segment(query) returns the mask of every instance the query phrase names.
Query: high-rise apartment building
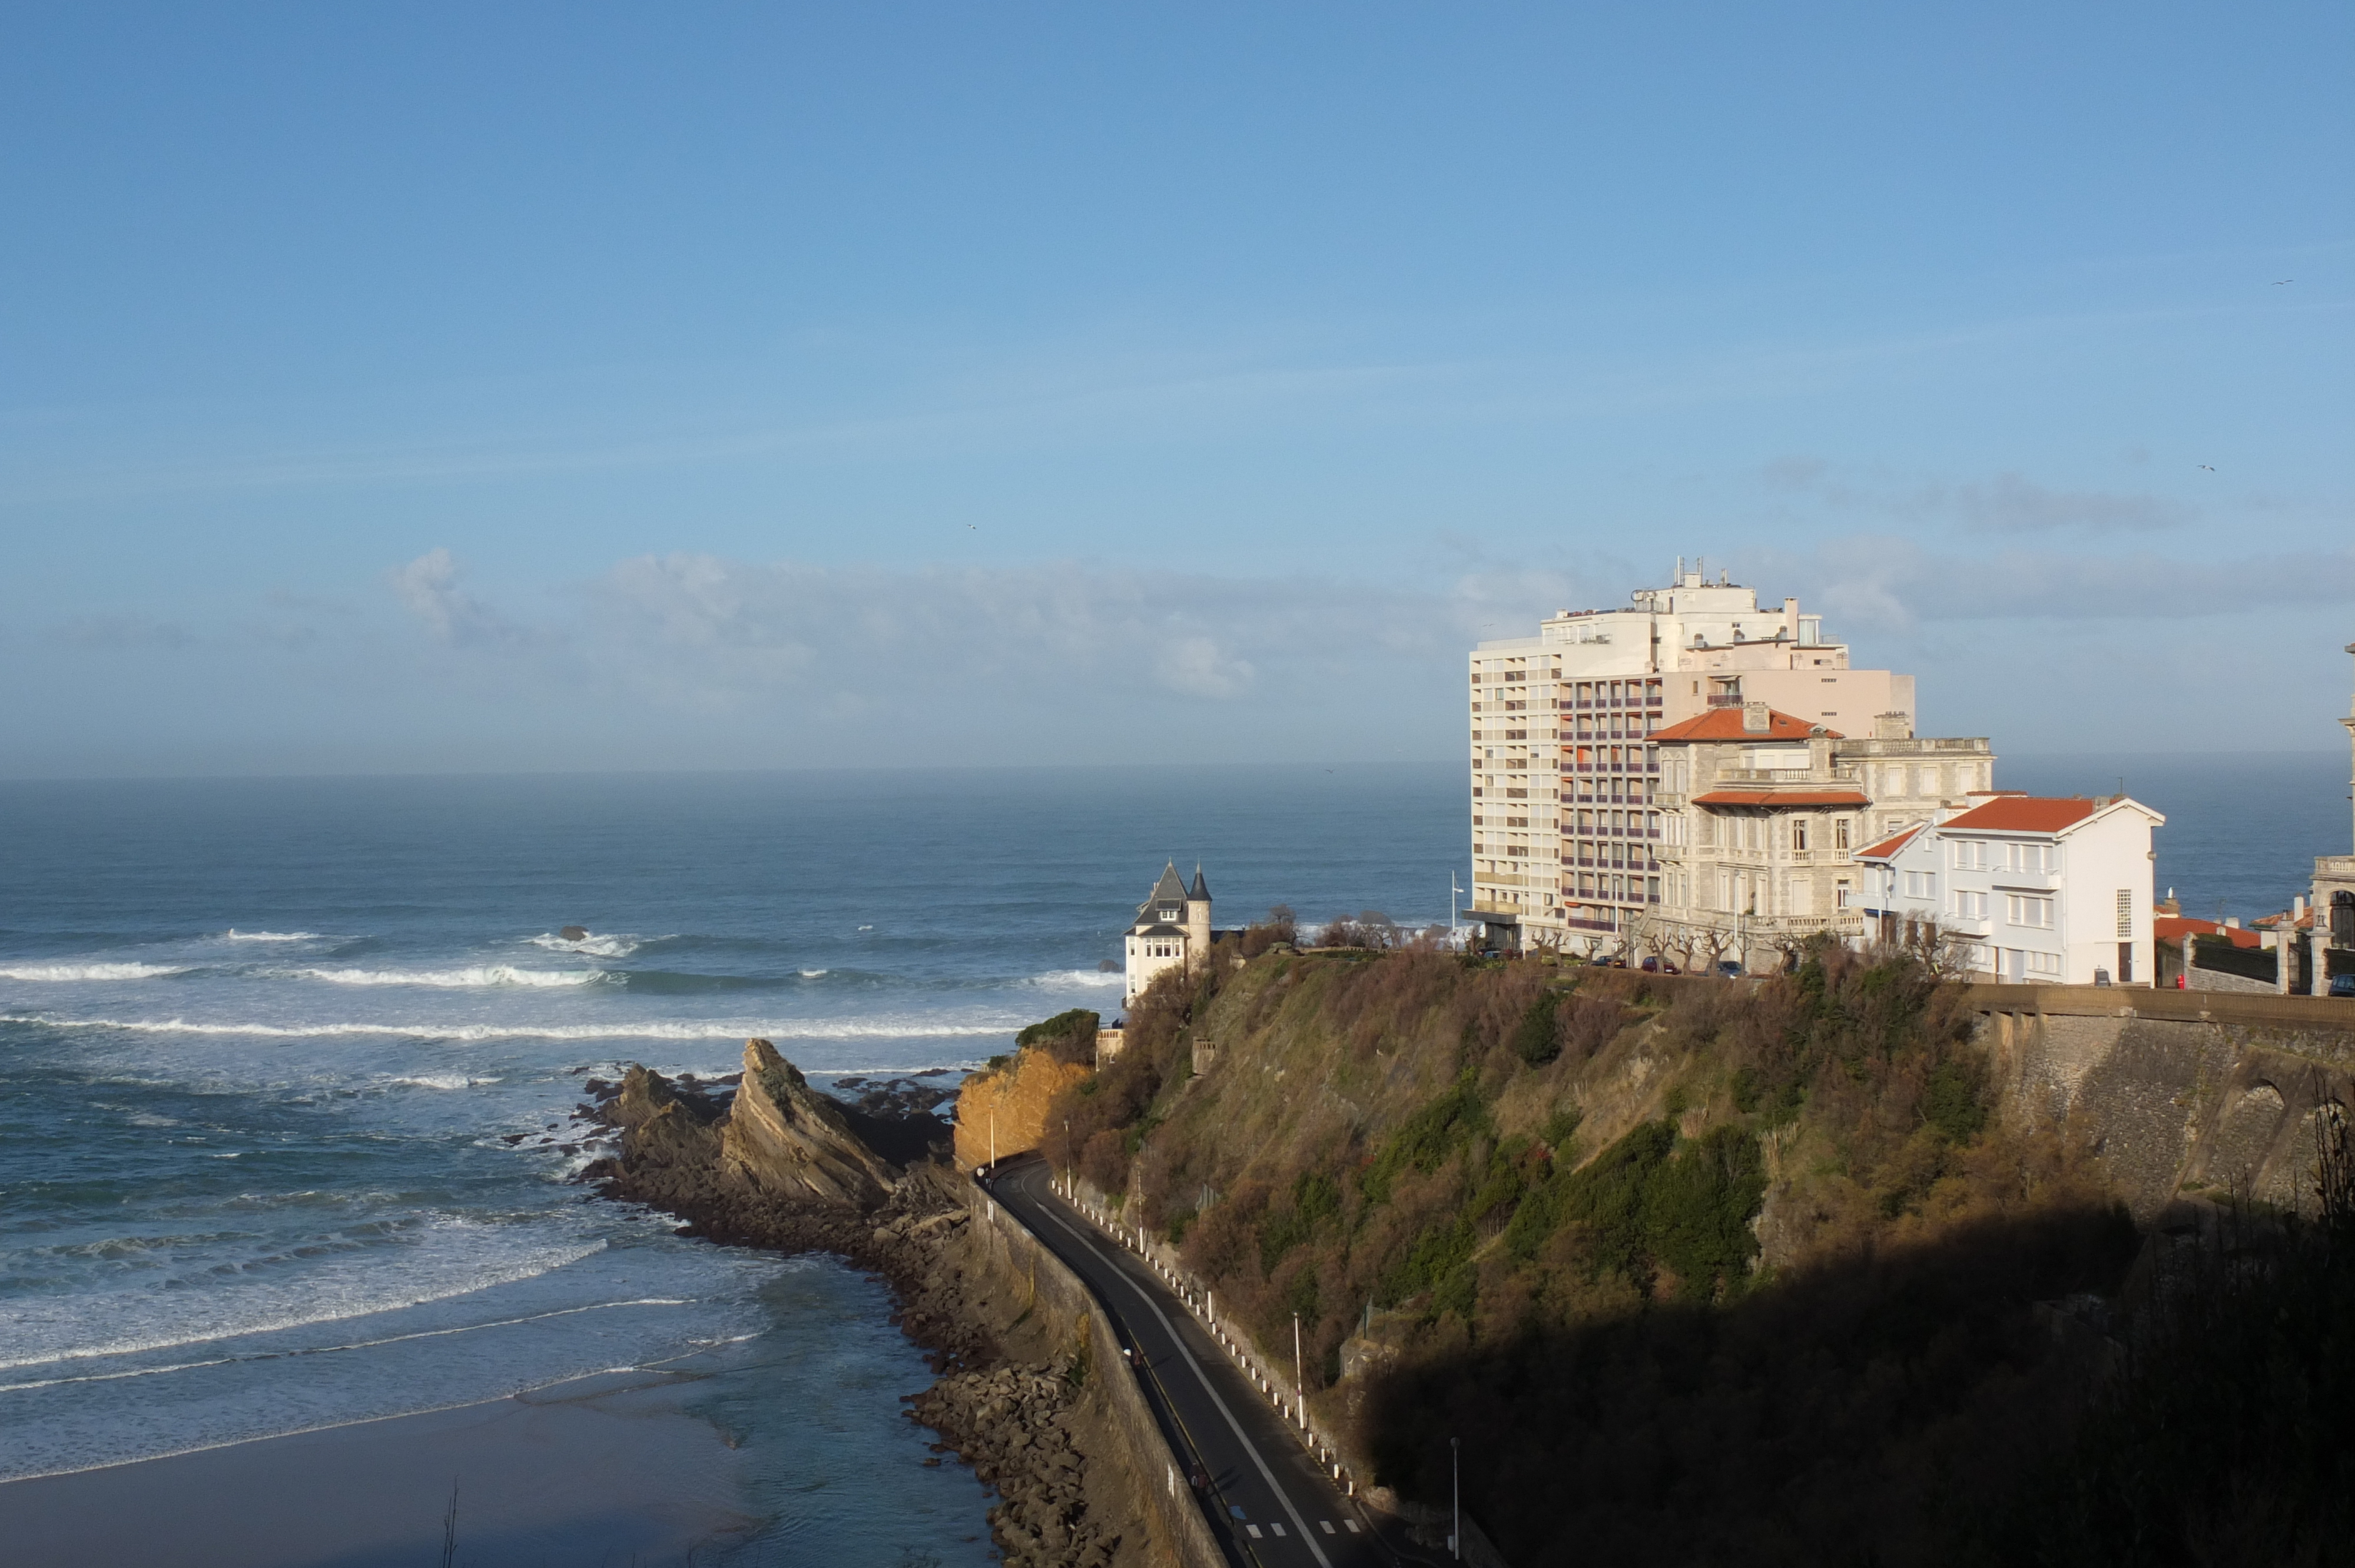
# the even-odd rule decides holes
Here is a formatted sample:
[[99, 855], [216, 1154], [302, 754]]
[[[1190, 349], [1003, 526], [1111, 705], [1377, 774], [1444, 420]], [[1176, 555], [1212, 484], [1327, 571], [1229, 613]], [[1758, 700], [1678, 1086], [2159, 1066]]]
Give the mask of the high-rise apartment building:
[[1912, 733], [1915, 700], [1912, 676], [1850, 667], [1847, 645], [1825, 638], [1820, 616], [1803, 614], [1796, 599], [1763, 609], [1753, 590], [1679, 563], [1672, 587], [1636, 590], [1628, 608], [1559, 612], [1529, 637], [1483, 642], [1470, 654], [1472, 914], [1513, 945], [1576, 948], [1617, 944], [1661, 902], [1658, 730], [1713, 711], [1763, 703], [1806, 723], [1852, 735]]

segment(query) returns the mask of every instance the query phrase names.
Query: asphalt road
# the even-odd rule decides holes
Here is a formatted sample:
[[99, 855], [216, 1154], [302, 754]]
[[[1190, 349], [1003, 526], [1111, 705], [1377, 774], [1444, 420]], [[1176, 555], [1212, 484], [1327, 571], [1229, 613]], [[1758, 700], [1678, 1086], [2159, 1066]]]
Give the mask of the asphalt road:
[[1196, 1490], [1208, 1519], [1232, 1563], [1256, 1568], [1391, 1568], [1429, 1560], [1376, 1533], [1368, 1516], [1346, 1497], [1178, 1298], [1144, 1262], [1102, 1233], [1053, 1192], [1050, 1170], [1034, 1157], [1001, 1162], [989, 1189], [1025, 1225], [1089, 1285], [1120, 1340], [1136, 1355], [1136, 1369], [1105, 1369], [1114, 1375], [1135, 1375], [1179, 1462], [1179, 1485], [1199, 1472], [1209, 1484]]

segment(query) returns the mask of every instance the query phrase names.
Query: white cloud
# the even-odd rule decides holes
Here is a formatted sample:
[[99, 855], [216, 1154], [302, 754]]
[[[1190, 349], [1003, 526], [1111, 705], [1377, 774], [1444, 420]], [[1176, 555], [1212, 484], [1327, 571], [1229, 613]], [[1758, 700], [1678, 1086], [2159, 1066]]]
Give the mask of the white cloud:
[[526, 634], [458, 586], [459, 571], [449, 550], [438, 546], [390, 573], [390, 582], [397, 598], [440, 641], [455, 646], [473, 647], [511, 644], [524, 640]]

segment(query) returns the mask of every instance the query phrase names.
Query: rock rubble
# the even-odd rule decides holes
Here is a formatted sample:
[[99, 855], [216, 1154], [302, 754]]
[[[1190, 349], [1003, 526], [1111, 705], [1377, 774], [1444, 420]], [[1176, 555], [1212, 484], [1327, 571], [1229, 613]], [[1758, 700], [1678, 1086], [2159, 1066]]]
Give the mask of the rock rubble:
[[950, 1374], [909, 1401], [912, 1416], [937, 1430], [982, 1480], [995, 1487], [1001, 1499], [988, 1510], [994, 1541], [1009, 1568], [1103, 1568], [1113, 1563], [1122, 1538], [1103, 1528], [1088, 1509], [1083, 1463], [1071, 1438], [1079, 1418], [1071, 1365], [1060, 1370], [1032, 1363]]

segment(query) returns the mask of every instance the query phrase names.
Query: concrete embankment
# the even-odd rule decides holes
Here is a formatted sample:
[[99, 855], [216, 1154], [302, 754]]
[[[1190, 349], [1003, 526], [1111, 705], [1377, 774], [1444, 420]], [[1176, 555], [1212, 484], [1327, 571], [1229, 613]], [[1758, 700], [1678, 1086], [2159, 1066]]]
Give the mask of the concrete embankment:
[[971, 1226], [970, 1265], [1022, 1304], [1022, 1318], [1035, 1319], [1044, 1340], [1066, 1347], [1065, 1366], [1075, 1357], [1084, 1371], [1082, 1403], [1097, 1446], [1094, 1461], [1117, 1472], [1148, 1542], [1145, 1561], [1189, 1568], [1220, 1568], [1227, 1561], [1204, 1522], [1190, 1487], [1180, 1474], [1162, 1432], [1126, 1366], [1118, 1339], [1087, 1287], [1006, 1209], [977, 1191], [967, 1189], [964, 1202], [978, 1223]]
[[2115, 988], [1971, 986], [1962, 995], [1980, 1015], [1978, 1037], [1987, 1050], [2002, 1117], [2021, 1124], [2046, 1120], [2073, 1127], [2095, 1151], [2112, 1186], [2140, 1224], [2151, 1224], [2177, 1200], [2235, 1192], [2288, 1208], [2310, 1200], [2317, 1111], [2355, 1106], [2355, 1004], [2326, 999]]

